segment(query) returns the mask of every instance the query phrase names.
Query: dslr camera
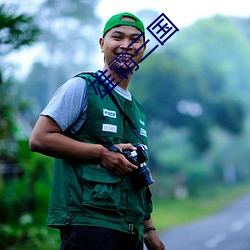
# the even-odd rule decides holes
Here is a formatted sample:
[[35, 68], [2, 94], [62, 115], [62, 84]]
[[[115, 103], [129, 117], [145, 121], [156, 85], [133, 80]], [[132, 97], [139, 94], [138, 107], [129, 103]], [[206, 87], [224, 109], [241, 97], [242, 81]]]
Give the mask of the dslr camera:
[[142, 188], [150, 185], [154, 183], [155, 182], [153, 179], [150, 171], [146, 164], [146, 162], [148, 159], [148, 154], [147, 149], [148, 149], [146, 145], [139, 143], [136, 144], [132, 145], [138, 149], [133, 151], [129, 150], [124, 150], [123, 153], [128, 160], [133, 164], [139, 167], [138, 168], [138, 169], [131, 172], [131, 176], [135, 184], [140, 188]]

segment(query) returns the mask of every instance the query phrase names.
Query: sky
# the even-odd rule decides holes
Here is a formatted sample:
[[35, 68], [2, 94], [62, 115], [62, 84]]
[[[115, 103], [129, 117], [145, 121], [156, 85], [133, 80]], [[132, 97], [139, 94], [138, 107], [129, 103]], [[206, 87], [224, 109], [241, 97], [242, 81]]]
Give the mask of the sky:
[[[183, 27], [191, 24], [200, 18], [210, 17], [216, 14], [220, 14], [228, 16], [241, 16], [250, 17], [250, 1], [248, 0], [183, 0], [127, 0], [123, 1], [113, 0], [101, 0], [99, 5], [97, 8], [97, 14], [106, 21], [112, 15], [117, 13], [126, 11], [131, 12], [135, 12], [139, 10], [146, 9], [150, 9], [158, 11], [159, 13], [163, 13], [178, 27]], [[125, 4], [121, 4], [122, 1]]]
[[[205, 1], [199, 0], [152, 0], [127, 0], [123, 1], [113, 0], [100, 0], [100, 1], [96, 8], [96, 14], [102, 21], [102, 27], [105, 23], [112, 15], [126, 11], [134, 13], [144, 9], [156, 10], [159, 14], [163, 13], [181, 30], [181, 28], [190, 25], [201, 18], [207, 18], [219, 14], [227, 16], [250, 17], [250, 0], [209, 0]], [[18, 54], [11, 55], [10, 60], [22, 64], [18, 69], [19, 73], [22, 72], [24, 77], [28, 74], [30, 67], [35, 59], [40, 57], [43, 52], [40, 47], [34, 47], [31, 51], [31, 48], [22, 51]], [[29, 2], [39, 3], [43, 0], [19, 0], [20, 3], [29, 10], [32, 11], [32, 6]], [[0, 3], [8, 3], [17, 2], [17, 0], [0, 0]], [[19, 59], [25, 58], [25, 63]]]

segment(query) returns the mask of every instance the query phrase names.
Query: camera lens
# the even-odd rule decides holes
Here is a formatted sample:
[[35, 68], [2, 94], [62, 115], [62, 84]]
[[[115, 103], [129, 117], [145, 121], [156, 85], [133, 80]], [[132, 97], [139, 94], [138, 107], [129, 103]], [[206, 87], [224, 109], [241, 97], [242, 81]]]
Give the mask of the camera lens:
[[142, 188], [143, 187], [149, 186], [150, 185], [154, 183], [155, 182], [152, 177], [152, 175], [149, 169], [146, 165], [145, 163], [145, 165], [139, 168], [138, 171], [138, 186]]

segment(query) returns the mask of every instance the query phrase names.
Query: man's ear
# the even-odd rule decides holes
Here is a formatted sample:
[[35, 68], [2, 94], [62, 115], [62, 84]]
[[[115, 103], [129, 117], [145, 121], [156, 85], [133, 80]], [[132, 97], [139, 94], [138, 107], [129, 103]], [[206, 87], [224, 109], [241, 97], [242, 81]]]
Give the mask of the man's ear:
[[101, 52], [103, 52], [104, 38], [100, 38], [99, 40], [99, 44], [101, 49]]

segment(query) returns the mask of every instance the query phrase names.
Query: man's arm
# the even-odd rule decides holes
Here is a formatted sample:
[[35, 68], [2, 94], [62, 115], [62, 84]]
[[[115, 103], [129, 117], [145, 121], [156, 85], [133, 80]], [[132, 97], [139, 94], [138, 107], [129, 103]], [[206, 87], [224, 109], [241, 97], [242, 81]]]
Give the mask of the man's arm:
[[[96, 160], [105, 167], [110, 170], [119, 175], [121, 175], [131, 171], [138, 167], [132, 164], [121, 154], [110, 151], [103, 146], [99, 144], [92, 144], [78, 141], [64, 135], [62, 131], [55, 121], [51, 118], [47, 116], [40, 116], [32, 132], [29, 143], [30, 148], [32, 151], [41, 153], [52, 157], [75, 160], [79, 161], [88, 160]], [[118, 144], [117, 147], [122, 151], [125, 149], [129, 149], [134, 150], [134, 147], [130, 144]]]
[[156, 228], [154, 226], [152, 219], [149, 219], [144, 221], [144, 242], [147, 247], [148, 250], [164, 250], [165, 248], [164, 244], [162, 242], [158, 236], [156, 232]]

